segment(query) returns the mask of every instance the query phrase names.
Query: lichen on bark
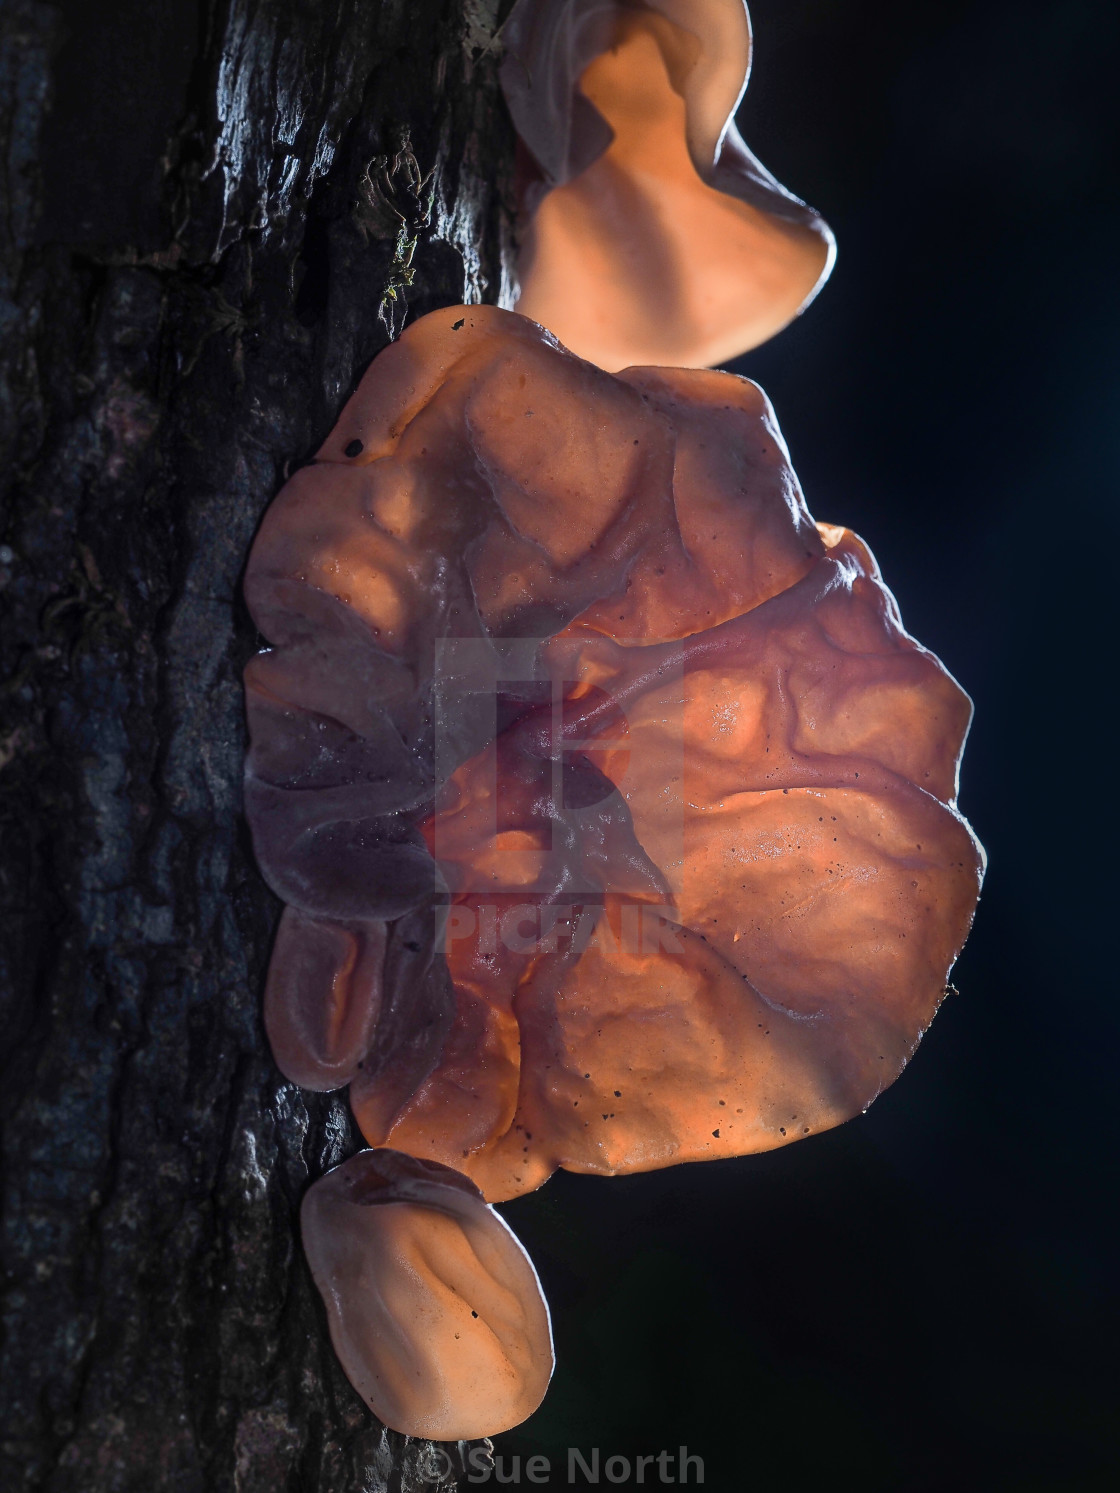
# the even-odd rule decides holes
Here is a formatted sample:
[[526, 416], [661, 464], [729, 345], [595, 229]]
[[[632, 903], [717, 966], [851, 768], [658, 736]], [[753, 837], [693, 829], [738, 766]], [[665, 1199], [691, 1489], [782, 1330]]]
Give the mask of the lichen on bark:
[[1, 19], [0, 163], [7, 197], [0, 227], [0, 848], [5, 1300], [3, 1486], [33, 1490], [200, 1490], [413, 1490], [447, 1483], [464, 1456], [382, 1431], [340, 1374], [298, 1242], [295, 1210], [309, 1181], [360, 1145], [342, 1099], [304, 1094], [279, 1077], [260, 1029], [260, 991], [278, 906], [255, 870], [239, 807], [244, 728], [239, 670], [258, 642], [238, 594], [244, 555], [263, 510], [286, 475], [317, 446], [367, 363], [409, 316], [462, 300], [510, 301], [507, 196], [513, 142], [497, 89], [498, 29], [509, 5], [482, 0], [174, 0], [89, 8], [12, 0]]

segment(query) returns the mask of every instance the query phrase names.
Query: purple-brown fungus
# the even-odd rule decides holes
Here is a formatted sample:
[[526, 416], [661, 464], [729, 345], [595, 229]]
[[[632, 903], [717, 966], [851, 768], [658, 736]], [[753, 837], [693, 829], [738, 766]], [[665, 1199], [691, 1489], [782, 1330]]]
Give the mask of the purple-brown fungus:
[[984, 857], [956, 806], [957, 767], [972, 707], [938, 660], [909, 637], [868, 549], [850, 531], [812, 521], [765, 395], [728, 373], [640, 368], [616, 377], [572, 356], [527, 318], [490, 308], [461, 306], [425, 316], [375, 360], [314, 463], [296, 473], [268, 511], [249, 562], [245, 594], [269, 647], [246, 670], [252, 741], [245, 792], [259, 861], [288, 908], [270, 974], [267, 1018], [279, 1063], [299, 1082], [350, 1083], [351, 1106], [368, 1141], [457, 1168], [493, 1202], [536, 1188], [557, 1167], [608, 1174], [766, 1150], [836, 1124], [866, 1108], [901, 1071], [938, 1006], [976, 904]]

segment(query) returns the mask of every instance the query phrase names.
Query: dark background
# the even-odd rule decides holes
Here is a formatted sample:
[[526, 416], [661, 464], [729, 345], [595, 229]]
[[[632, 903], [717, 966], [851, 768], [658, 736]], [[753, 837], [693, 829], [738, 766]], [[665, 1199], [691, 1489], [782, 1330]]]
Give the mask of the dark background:
[[960, 799], [991, 857], [982, 903], [950, 997], [905, 1075], [861, 1120], [776, 1154], [609, 1181], [559, 1175], [538, 1194], [502, 1208], [534, 1257], [552, 1305], [559, 1366], [545, 1405], [521, 1430], [496, 1439], [508, 1475], [514, 1455], [546, 1454], [566, 1487], [565, 1447], [633, 1457], [686, 1446], [706, 1460], [706, 1486], [720, 1493], [859, 1487], [864, 1490], [1086, 1490], [1118, 1487], [1116, 1249], [1104, 1225], [1116, 1181], [1113, 863], [1117, 725], [1113, 696], [1117, 471], [1117, 70], [1120, 9], [1090, 0], [887, 4], [861, 0], [752, 0], [756, 66], [739, 125], [764, 164], [827, 217], [839, 239], [838, 267], [815, 305], [773, 343], [734, 364], [770, 393], [815, 517], [848, 524], [870, 541], [912, 633], [939, 654], [977, 702]]

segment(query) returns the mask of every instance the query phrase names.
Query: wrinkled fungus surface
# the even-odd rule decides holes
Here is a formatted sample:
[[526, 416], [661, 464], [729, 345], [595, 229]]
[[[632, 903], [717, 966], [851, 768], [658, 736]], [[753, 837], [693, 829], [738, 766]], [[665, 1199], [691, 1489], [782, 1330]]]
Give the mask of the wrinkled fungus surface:
[[521, 287], [518, 310], [547, 326], [573, 351], [612, 371], [636, 363], [704, 366], [722, 362], [764, 341], [789, 322], [813, 295], [831, 270], [835, 242], [824, 220], [780, 185], [749, 151], [732, 121], [751, 67], [751, 32], [744, 0], [520, 0], [504, 29], [503, 87], [522, 146], [522, 196], [526, 220], [518, 269]]
[[899, 1074], [935, 1011], [975, 909], [983, 854], [954, 803], [970, 702], [936, 658], [908, 636], [869, 551], [850, 531], [812, 522], [766, 397], [751, 382], [723, 373], [633, 367], [617, 378], [573, 357], [530, 320], [491, 308], [459, 307], [426, 316], [375, 360], [314, 463], [295, 473], [269, 510], [251, 555], [245, 594], [270, 648], [249, 663], [247, 806], [261, 868], [288, 906], [269, 977], [268, 1026], [279, 1063], [292, 1078], [322, 1087], [351, 1081], [351, 1104], [367, 1140], [459, 1169], [493, 1202], [534, 1189], [557, 1167], [607, 1174], [768, 1150], [861, 1112]]
[[362, 1152], [321, 1178], [306, 1194], [301, 1209], [302, 1235], [312, 1274], [326, 1304], [333, 1344], [350, 1381], [384, 1423], [407, 1434], [447, 1441], [495, 1434], [523, 1421], [541, 1403], [554, 1366], [549, 1314], [532, 1264], [514, 1235], [468, 1180], [455, 1171], [390, 1150]]

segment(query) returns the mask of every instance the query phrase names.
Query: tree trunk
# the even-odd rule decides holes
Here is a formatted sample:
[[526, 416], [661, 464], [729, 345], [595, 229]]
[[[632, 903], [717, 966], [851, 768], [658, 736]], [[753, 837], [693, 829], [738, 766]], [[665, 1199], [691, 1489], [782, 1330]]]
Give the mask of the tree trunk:
[[244, 736], [240, 669], [259, 643], [238, 593], [245, 554], [262, 511], [288, 472], [318, 446], [365, 366], [409, 314], [507, 293], [505, 191], [513, 145], [496, 84], [496, 33], [510, 0], [119, 0], [113, 6], [9, 0], [3, 18], [2, 159], [9, 199], [0, 224], [0, 440], [2, 444], [0, 826], [4, 919], [1, 969], [7, 1317], [2, 1485], [10, 1489], [183, 1491], [408, 1490], [437, 1485], [451, 1458], [379, 1427], [339, 1371], [299, 1244], [296, 1209], [308, 1182], [360, 1146], [344, 1097], [308, 1095], [280, 1079], [261, 1030], [259, 995], [279, 907], [258, 876], [239, 809]]

